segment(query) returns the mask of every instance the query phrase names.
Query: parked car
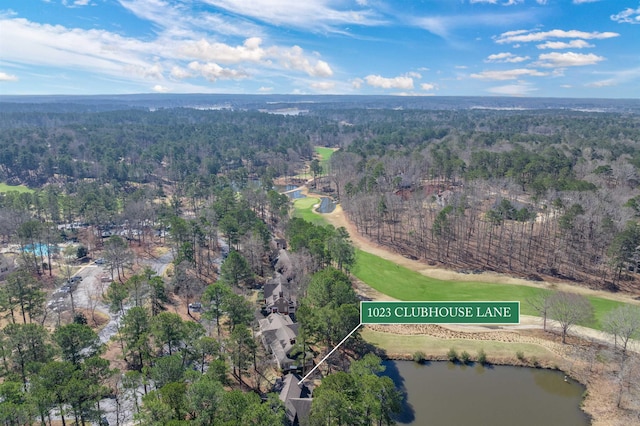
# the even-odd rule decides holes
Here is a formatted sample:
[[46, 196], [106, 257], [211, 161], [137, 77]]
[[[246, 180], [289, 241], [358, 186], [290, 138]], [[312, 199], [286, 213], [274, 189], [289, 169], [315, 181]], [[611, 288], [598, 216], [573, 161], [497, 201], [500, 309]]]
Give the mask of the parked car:
[[195, 312], [200, 312], [202, 309], [202, 304], [200, 303], [190, 303], [188, 306], [190, 311]]
[[101, 265], [105, 264], [105, 259], [103, 258], [100, 258], [96, 259], [94, 263], [97, 265]]

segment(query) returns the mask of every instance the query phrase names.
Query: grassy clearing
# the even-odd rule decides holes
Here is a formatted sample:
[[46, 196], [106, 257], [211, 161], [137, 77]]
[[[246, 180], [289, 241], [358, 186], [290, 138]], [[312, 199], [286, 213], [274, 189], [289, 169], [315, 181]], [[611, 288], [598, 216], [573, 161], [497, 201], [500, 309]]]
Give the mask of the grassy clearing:
[[32, 193], [35, 191], [23, 185], [12, 186], [5, 183], [0, 183], [0, 193], [4, 193], [12, 191], [15, 191], [21, 193]]
[[323, 169], [323, 174], [327, 172], [329, 163], [329, 161], [331, 157], [335, 151], [336, 150], [332, 148], [322, 147], [317, 146], [314, 148], [319, 157], [320, 163]]
[[474, 359], [482, 348], [485, 351], [489, 360], [493, 358], [503, 359], [516, 357], [516, 352], [521, 351], [528, 358], [535, 357], [540, 360], [552, 360], [557, 358], [553, 353], [541, 346], [525, 343], [513, 343], [493, 341], [483, 341], [460, 339], [444, 339], [423, 335], [402, 335], [390, 333], [384, 333], [364, 328], [361, 332], [362, 337], [368, 342], [384, 350], [389, 355], [413, 354], [417, 351], [422, 351], [434, 357], [445, 356], [452, 347], [459, 353], [466, 350]]
[[[387, 295], [400, 300], [429, 301], [449, 300], [454, 301], [521, 301], [521, 314], [528, 315], [539, 315], [525, 302], [530, 298], [547, 290], [528, 286], [491, 283], [476, 281], [446, 281], [428, 277], [387, 260], [361, 250], [356, 250], [356, 264], [352, 271], [356, 277], [371, 287]], [[317, 198], [308, 197], [294, 200], [295, 216], [300, 217], [317, 225], [324, 225], [329, 224], [321, 215], [313, 212], [313, 206], [321, 201]], [[596, 297], [589, 297], [595, 312], [595, 322], [585, 325], [595, 329], [601, 330], [602, 318], [608, 312], [624, 303]]]
[[[527, 286], [489, 283], [472, 281], [445, 281], [428, 277], [366, 252], [357, 249], [357, 262], [352, 272], [358, 278], [373, 288], [398, 300], [432, 301], [446, 300], [459, 301], [476, 301], [485, 300], [489, 301], [512, 300], [521, 302], [521, 313], [527, 315], [538, 315], [526, 302], [528, 298], [547, 291], [542, 289]], [[623, 304], [619, 302], [595, 297], [588, 297], [595, 309], [595, 322], [587, 325], [593, 328], [601, 329], [601, 320], [608, 311]]]
[[313, 209], [316, 204], [320, 203], [320, 199], [315, 197], [305, 197], [305, 198], [294, 199], [294, 216], [299, 217], [303, 219], [316, 225], [323, 226], [329, 224], [321, 215], [314, 212]]

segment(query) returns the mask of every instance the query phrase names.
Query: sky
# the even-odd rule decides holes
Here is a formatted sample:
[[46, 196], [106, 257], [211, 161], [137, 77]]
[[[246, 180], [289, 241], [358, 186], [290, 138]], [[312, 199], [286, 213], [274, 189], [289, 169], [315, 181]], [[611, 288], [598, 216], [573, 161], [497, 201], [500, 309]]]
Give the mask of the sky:
[[446, 96], [508, 96], [594, 98], [640, 98], [640, 0], [0, 0], [0, 95], [172, 93], [314, 94]]

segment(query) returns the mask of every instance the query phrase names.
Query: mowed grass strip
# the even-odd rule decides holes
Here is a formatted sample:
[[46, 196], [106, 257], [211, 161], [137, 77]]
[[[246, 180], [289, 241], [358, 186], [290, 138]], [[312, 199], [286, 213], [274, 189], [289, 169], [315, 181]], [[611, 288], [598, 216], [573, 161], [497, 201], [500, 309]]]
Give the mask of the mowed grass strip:
[[23, 185], [12, 186], [5, 183], [0, 183], [0, 193], [4, 193], [12, 191], [15, 191], [21, 193], [31, 193], [35, 191]]
[[[475, 281], [454, 281], [434, 279], [403, 267], [392, 262], [361, 250], [356, 250], [356, 264], [352, 272], [356, 277], [371, 287], [387, 295], [400, 300], [419, 301], [520, 301], [521, 314], [540, 316], [537, 312], [531, 308], [527, 302], [530, 298], [548, 291], [543, 289], [522, 285], [500, 284]], [[595, 322], [583, 325], [601, 330], [602, 319], [608, 311], [623, 304], [619, 302], [595, 297], [589, 297], [595, 312]]]
[[475, 360], [480, 349], [485, 350], [489, 362], [493, 358], [503, 359], [508, 358], [516, 358], [516, 352], [522, 352], [528, 358], [535, 357], [540, 360], [554, 360], [558, 357], [542, 346], [530, 343], [504, 342], [488, 340], [450, 339], [444, 339], [426, 335], [406, 335], [382, 332], [371, 330], [365, 327], [360, 333], [364, 340], [384, 350], [388, 356], [412, 354], [418, 351], [422, 351], [432, 356], [446, 356], [450, 349], [454, 348], [459, 354], [463, 351], [467, 351]]
[[294, 216], [301, 218], [316, 225], [320, 226], [324, 226], [329, 223], [319, 214], [314, 212], [314, 206], [320, 203], [320, 199], [316, 197], [306, 197], [304, 198], [300, 198], [293, 200], [294, 208]]
[[335, 151], [335, 149], [331, 148], [315, 146], [314, 148], [319, 157], [320, 163], [323, 169], [323, 174], [326, 174], [328, 170], [329, 161], [331, 157]]
[[[359, 279], [371, 287], [380, 292], [399, 300], [416, 301], [520, 301], [521, 314], [539, 316], [539, 312], [533, 311], [527, 300], [548, 290], [521, 285], [491, 283], [476, 281], [463, 281], [441, 280], [429, 277], [364, 251], [356, 249], [356, 263], [351, 272]], [[319, 198], [307, 197], [294, 200], [294, 215], [320, 226], [329, 224], [321, 215], [313, 211], [313, 206], [320, 202]], [[589, 324], [581, 324], [602, 331], [602, 320], [609, 311], [623, 305], [624, 303], [598, 297], [588, 296], [594, 308], [594, 321]]]

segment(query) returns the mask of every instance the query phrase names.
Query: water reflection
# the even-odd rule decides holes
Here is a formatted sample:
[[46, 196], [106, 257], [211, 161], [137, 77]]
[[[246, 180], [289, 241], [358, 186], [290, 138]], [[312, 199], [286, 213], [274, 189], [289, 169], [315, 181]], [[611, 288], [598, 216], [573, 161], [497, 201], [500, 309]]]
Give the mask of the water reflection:
[[317, 209], [317, 212], [320, 213], [325, 214], [333, 212], [335, 210], [336, 204], [331, 198], [325, 197], [321, 197], [321, 201], [320, 205]]
[[397, 420], [399, 424], [467, 425], [471, 424], [500, 426], [513, 425], [525, 426], [552, 425], [582, 426], [590, 424], [588, 418], [579, 408], [584, 388], [579, 384], [565, 382], [563, 373], [555, 371], [517, 367], [495, 366], [486, 368], [479, 364], [463, 365], [444, 362], [434, 362], [427, 366], [408, 361], [385, 362], [386, 374], [399, 384], [406, 397], [404, 410]]

